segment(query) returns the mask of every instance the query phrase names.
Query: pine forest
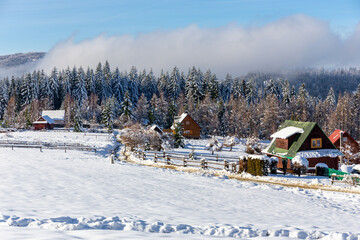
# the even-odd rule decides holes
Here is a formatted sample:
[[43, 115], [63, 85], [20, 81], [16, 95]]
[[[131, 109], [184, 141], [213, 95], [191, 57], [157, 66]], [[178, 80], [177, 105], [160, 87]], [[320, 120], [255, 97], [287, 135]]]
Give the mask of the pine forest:
[[81, 130], [83, 125], [94, 126], [102, 124], [110, 129], [123, 127], [136, 122], [145, 125], [156, 124], [163, 128], [170, 128], [176, 115], [187, 112], [202, 126], [202, 135], [233, 135], [239, 137], [256, 137], [262, 139], [268, 138], [285, 119], [317, 122], [328, 135], [336, 128], [348, 131], [356, 139], [360, 139], [360, 70], [355, 69], [317, 70], [304, 70], [288, 73], [277, 74], [265, 73], [252, 73], [239, 77], [228, 75], [223, 79], [219, 79], [209, 70], [203, 72], [195, 66], [183, 73], [175, 66], [171, 72], [162, 72], [156, 77], [152, 70], [138, 71], [135, 66], [128, 71], [121, 72], [118, 68], [112, 69], [107, 61], [97, 65], [96, 69], [70, 68], [60, 71], [55, 68], [47, 75], [43, 70], [25, 74], [21, 77], [8, 77], [0, 80], [0, 124], [4, 127], [28, 128], [41, 114], [43, 109], [65, 109], [68, 126]]

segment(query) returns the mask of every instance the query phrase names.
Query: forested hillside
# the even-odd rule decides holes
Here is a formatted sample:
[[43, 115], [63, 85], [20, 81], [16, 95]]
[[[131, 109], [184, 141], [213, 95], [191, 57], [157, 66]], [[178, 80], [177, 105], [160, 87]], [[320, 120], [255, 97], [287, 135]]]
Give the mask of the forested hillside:
[[0, 68], [19, 67], [17, 66], [21, 65], [37, 61], [37, 60], [42, 59], [45, 55], [45, 53], [41, 52], [32, 52], [30, 53], [19, 53], [15, 54], [7, 55], [0, 56]]
[[310, 70], [279, 74], [252, 73], [242, 77], [235, 77], [228, 75], [223, 79], [219, 79], [209, 70], [204, 72], [194, 67], [183, 73], [176, 67], [170, 72], [162, 72], [158, 77], [151, 71], [139, 71], [133, 66], [129, 72], [111, 69], [107, 61], [103, 66], [100, 62], [95, 70], [89, 68], [85, 70], [81, 67], [59, 71], [55, 68], [48, 76], [44, 71], [35, 71], [20, 77], [10, 77], [0, 80], [0, 118], [4, 127], [28, 127], [39, 116], [41, 109], [65, 109], [69, 126], [73, 126], [75, 121], [90, 124], [102, 123], [109, 127], [121, 127], [132, 122], [147, 124], [155, 123], [164, 128], [170, 128], [175, 115], [188, 111], [202, 128], [202, 134], [235, 135], [242, 137], [254, 136], [267, 139], [285, 119], [298, 119], [304, 121], [317, 121], [329, 135], [336, 127], [346, 130], [356, 138], [360, 139], [360, 71], [356, 69], [344, 69], [328, 71], [322, 70]]

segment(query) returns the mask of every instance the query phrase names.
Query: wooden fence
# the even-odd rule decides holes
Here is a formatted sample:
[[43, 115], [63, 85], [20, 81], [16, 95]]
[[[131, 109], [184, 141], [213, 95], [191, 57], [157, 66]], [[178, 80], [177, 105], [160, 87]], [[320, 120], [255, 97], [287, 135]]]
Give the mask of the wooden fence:
[[359, 185], [360, 185], [360, 177], [351, 175], [340, 175], [332, 174], [331, 177], [331, 183], [332, 185], [335, 181], [344, 182], [342, 183], [347, 183], [354, 186]]
[[14, 143], [0, 143], [0, 147], [7, 148], [11, 148], [12, 150], [15, 148], [36, 148], [40, 150], [41, 151], [44, 149], [57, 149], [64, 150], [65, 152], [68, 150], [73, 150], [90, 151], [94, 151], [96, 154], [96, 148], [92, 147], [84, 146], [64, 145], [53, 145], [33, 144], [29, 144], [19, 142], [17, 143], [12, 142]]
[[136, 157], [142, 160], [152, 160], [156, 163], [163, 163], [167, 165], [173, 166], [184, 167], [191, 167], [200, 168], [206, 170], [210, 169], [217, 170], [224, 170], [235, 173], [239, 173], [244, 171], [246, 164], [244, 159], [238, 158], [224, 157], [214, 156], [210, 156], [192, 155], [191, 153], [188, 155], [176, 153], [172, 153], [148, 151], [140, 151], [138, 150], [134, 152]]

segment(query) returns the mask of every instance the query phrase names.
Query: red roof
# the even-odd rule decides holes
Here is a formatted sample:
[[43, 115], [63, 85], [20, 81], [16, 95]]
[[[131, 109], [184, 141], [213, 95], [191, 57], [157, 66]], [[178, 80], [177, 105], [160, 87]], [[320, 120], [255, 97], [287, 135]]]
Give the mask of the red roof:
[[356, 140], [353, 139], [350, 135], [350, 134], [345, 131], [337, 129], [329, 136], [330, 141], [334, 144], [337, 140], [339, 140], [341, 132], [342, 132], [344, 137], [348, 137], [346, 138], [350, 139], [350, 141], [355, 143], [357, 144]]
[[334, 144], [340, 137], [342, 131], [343, 133], [344, 131], [337, 129], [329, 136], [330, 141]]

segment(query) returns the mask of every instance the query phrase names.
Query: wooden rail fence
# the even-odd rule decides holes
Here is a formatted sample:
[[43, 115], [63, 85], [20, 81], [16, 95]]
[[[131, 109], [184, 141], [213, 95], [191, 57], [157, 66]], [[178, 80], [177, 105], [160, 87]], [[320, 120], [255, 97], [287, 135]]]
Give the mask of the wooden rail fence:
[[58, 149], [63, 150], [66, 152], [68, 150], [75, 150], [90, 151], [94, 151], [96, 154], [96, 148], [92, 147], [84, 146], [64, 145], [53, 145], [33, 144], [15, 143], [0, 143], [0, 147], [7, 148], [11, 148], [13, 151], [15, 147], [16, 148], [37, 148], [42, 152], [43, 149]]
[[349, 175], [340, 175], [332, 174], [331, 177], [331, 184], [332, 184], [336, 181], [347, 183], [353, 185], [353, 186], [360, 185], [360, 177]]
[[164, 152], [142, 151], [136, 150], [138, 151], [134, 151], [136, 157], [142, 160], [152, 160], [156, 163], [163, 163], [167, 165], [182, 167], [193, 167], [200, 168], [206, 170], [212, 169], [217, 170], [225, 170], [234, 173], [239, 173], [244, 171], [244, 161], [247, 161], [241, 158], [221, 157], [218, 156], [212, 157], [207, 156], [191, 155], [191, 153], [188, 155], [176, 153], [171, 153], [171, 154]]

